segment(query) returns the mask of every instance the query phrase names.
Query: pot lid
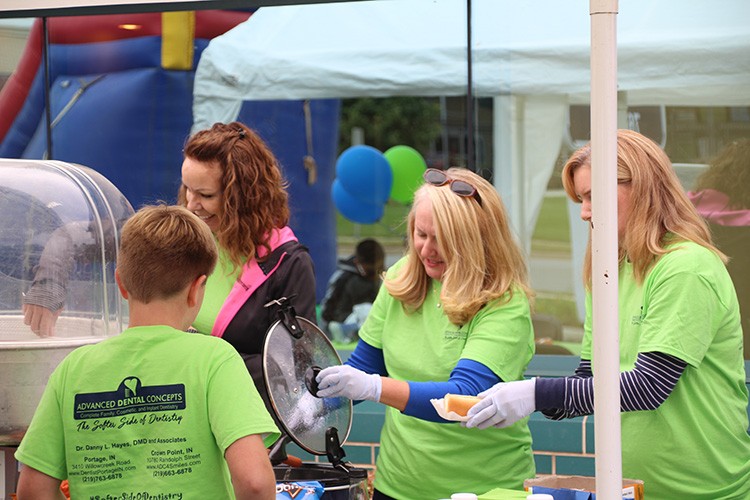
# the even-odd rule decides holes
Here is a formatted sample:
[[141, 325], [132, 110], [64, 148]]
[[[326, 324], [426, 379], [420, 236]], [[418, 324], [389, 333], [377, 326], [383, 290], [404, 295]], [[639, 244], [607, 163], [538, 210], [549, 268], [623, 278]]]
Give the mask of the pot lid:
[[287, 435], [298, 445], [307, 452], [318, 455], [326, 455], [327, 429], [336, 428], [342, 443], [348, 438], [352, 419], [352, 401], [346, 398], [319, 398], [314, 395], [317, 391], [316, 375], [321, 369], [341, 364], [341, 359], [325, 334], [313, 322], [301, 317], [281, 315], [282, 319], [273, 324], [266, 335], [263, 353], [263, 370], [265, 383], [273, 410]]

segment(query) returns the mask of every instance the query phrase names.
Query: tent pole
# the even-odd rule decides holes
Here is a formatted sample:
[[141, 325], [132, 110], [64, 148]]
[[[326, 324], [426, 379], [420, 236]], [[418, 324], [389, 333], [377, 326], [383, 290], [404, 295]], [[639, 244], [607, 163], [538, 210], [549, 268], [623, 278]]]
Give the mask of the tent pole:
[[466, 106], [467, 145], [467, 168], [472, 171], [476, 172], [475, 157], [474, 132], [473, 94], [472, 55], [472, 4], [471, 0], [467, 0], [467, 83]]
[[443, 168], [448, 168], [452, 166], [451, 163], [449, 151], [448, 125], [447, 118], [447, 101], [445, 96], [439, 96], [440, 112], [441, 139], [442, 149], [442, 153], [441, 155]]
[[618, 267], [617, 188], [617, 22], [618, 0], [590, 0], [591, 40], [591, 129], [592, 249], [593, 347], [595, 438], [597, 499], [610, 500], [622, 498], [622, 467], [619, 372]]
[[45, 113], [46, 137], [46, 151], [43, 159], [54, 159], [53, 151], [52, 130], [52, 124], [50, 94], [50, 77], [49, 44], [49, 35], [47, 17], [42, 17], [42, 29], [43, 33], [42, 40], [43, 67], [44, 77], [44, 91]]

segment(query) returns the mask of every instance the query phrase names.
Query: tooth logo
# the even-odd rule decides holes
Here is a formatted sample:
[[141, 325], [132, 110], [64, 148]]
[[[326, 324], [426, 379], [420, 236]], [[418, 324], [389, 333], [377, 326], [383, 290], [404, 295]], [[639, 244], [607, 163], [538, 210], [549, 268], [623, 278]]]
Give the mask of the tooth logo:
[[131, 377], [123, 380], [122, 384], [125, 386], [125, 397], [133, 397], [136, 395], [138, 387], [140, 383], [139, 379], [135, 377]]

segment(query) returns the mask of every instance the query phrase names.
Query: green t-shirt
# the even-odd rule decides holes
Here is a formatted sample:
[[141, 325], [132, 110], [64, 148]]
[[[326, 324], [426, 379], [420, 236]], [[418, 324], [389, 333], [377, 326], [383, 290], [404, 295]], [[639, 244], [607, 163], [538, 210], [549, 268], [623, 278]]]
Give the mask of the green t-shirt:
[[[746, 409], [748, 404], [739, 311], [735, 291], [725, 267], [718, 257], [706, 248], [693, 243], [678, 243], [673, 246], [680, 248], [661, 257], [648, 274], [642, 286], [635, 282], [631, 264], [624, 264], [619, 274], [619, 307], [620, 371], [633, 370], [638, 352], [661, 352], [680, 358], [688, 364], [672, 393], [657, 410], [629, 412], [621, 414], [623, 476], [644, 480], [645, 496], [650, 500], [683, 498], [712, 500], [750, 498], [750, 441]], [[582, 358], [592, 359], [591, 300], [589, 295]]]
[[[383, 350], [388, 377], [408, 381], [447, 381], [460, 358], [473, 360], [485, 365], [505, 381], [520, 380], [534, 352], [534, 342], [528, 299], [522, 291], [516, 291], [509, 303], [493, 303], [480, 310], [468, 324], [461, 326], [451, 324], [439, 304], [440, 282], [435, 282], [420, 310], [406, 315], [400, 301], [396, 301], [383, 286], [359, 334], [366, 343]], [[446, 498], [457, 491], [468, 491], [480, 494], [495, 488], [522, 489], [524, 479], [534, 477], [535, 469], [531, 446], [531, 436], [525, 419], [506, 429], [467, 429], [456, 423], [436, 423], [405, 415], [388, 406], [382, 431], [374, 487], [392, 497], [412, 500]], [[398, 263], [389, 270], [389, 274], [396, 273], [402, 263]]]
[[71, 498], [235, 498], [223, 452], [238, 439], [253, 434], [261, 435], [267, 447], [278, 438], [279, 432], [259, 396], [242, 360], [232, 346], [218, 338], [186, 333], [164, 326], [130, 328], [119, 335], [96, 344], [78, 348], [66, 357], [52, 374], [28, 430], [15, 455], [17, 460], [57, 479], [69, 479]]
[[199, 332], [207, 335], [211, 334], [217, 317], [230, 293], [242, 270], [241, 268], [235, 268], [228, 255], [224, 250], [219, 247], [219, 257], [216, 268], [212, 274], [208, 277], [202, 305], [196, 318], [192, 326]]

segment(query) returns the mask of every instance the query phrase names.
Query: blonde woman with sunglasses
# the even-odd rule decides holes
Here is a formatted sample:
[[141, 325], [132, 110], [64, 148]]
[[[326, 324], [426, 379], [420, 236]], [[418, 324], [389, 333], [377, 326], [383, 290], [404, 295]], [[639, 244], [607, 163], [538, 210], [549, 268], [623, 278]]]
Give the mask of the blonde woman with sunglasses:
[[424, 173], [425, 182], [416, 192], [408, 218], [408, 249], [405, 256], [390, 269], [366, 322], [359, 331], [360, 341], [345, 365], [327, 368], [318, 375], [319, 397], [339, 397], [380, 402], [388, 406], [377, 463], [374, 500], [394, 498], [415, 500], [445, 498], [460, 490], [480, 494], [497, 487], [522, 490], [523, 480], [535, 476], [530, 434], [526, 420], [505, 429], [482, 432], [443, 420], [429, 401], [448, 394], [476, 394], [501, 381], [520, 380], [535, 350], [530, 312], [531, 291], [528, 284], [526, 265], [509, 227], [507, 215], [499, 195], [489, 182], [466, 169], [452, 168], [444, 172], [431, 169]]

